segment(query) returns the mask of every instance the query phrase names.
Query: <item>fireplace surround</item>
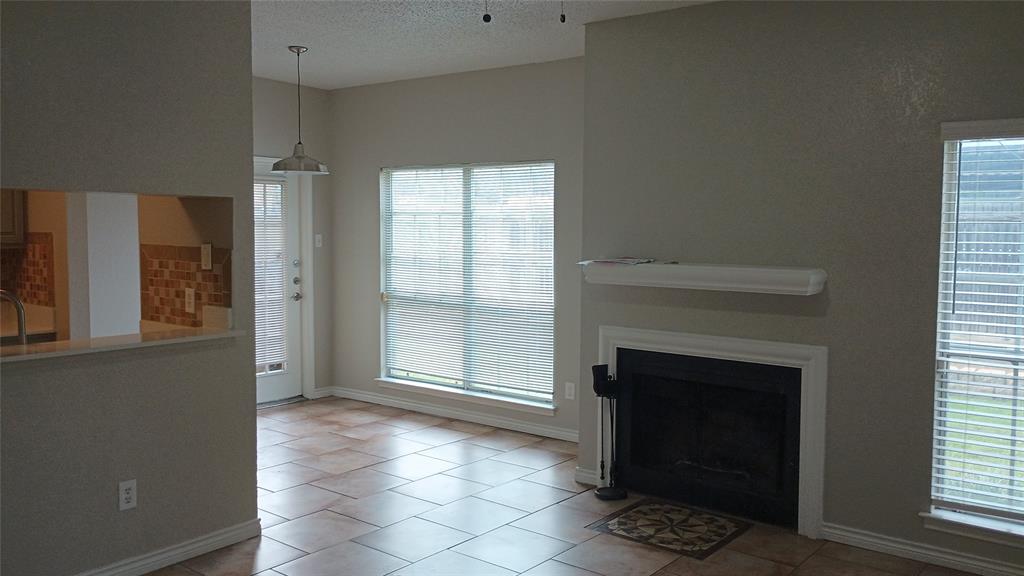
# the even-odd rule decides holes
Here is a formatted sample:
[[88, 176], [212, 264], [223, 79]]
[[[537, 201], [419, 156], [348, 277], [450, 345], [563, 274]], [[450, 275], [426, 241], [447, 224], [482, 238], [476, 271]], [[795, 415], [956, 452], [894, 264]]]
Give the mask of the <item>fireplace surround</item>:
[[625, 487], [651, 495], [669, 498], [687, 504], [795, 529], [797, 517], [799, 443], [800, 368], [619, 348], [617, 352], [618, 403], [616, 432], [618, 481]]
[[[800, 344], [609, 326], [601, 326], [599, 330], [599, 363], [608, 364], [610, 374], [617, 375], [619, 370], [618, 359], [620, 350], [632, 350], [743, 362], [799, 369], [799, 453], [796, 525], [798, 533], [814, 538], [821, 536], [824, 471], [825, 420], [827, 373], [827, 347]], [[582, 479], [592, 478], [600, 457], [599, 452], [591, 470], [579, 469], [578, 476]], [[597, 445], [600, 439], [600, 411], [598, 405], [595, 438]]]

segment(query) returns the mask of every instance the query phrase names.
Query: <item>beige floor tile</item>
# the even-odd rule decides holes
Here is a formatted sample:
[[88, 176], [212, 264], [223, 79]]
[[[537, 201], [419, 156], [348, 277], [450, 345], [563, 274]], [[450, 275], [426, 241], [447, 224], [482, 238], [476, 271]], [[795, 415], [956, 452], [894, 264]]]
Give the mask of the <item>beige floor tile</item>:
[[436, 504], [401, 494], [389, 491], [385, 491], [367, 497], [356, 499], [348, 499], [329, 509], [359, 520], [383, 527], [393, 524], [437, 507]]
[[341, 407], [338, 402], [330, 400], [326, 401], [314, 401], [305, 403], [296, 409], [298, 409], [305, 413], [310, 417], [317, 417], [338, 411]]
[[259, 409], [256, 416], [268, 418], [282, 422], [292, 422], [305, 419], [309, 417], [305, 412], [289, 405], [271, 408]]
[[533, 472], [532, 468], [527, 468], [490, 459], [486, 459], [448, 470], [445, 474], [473, 481], [495, 486], [517, 479]]
[[341, 475], [328, 477], [312, 482], [313, 485], [346, 495], [355, 498], [361, 498], [407, 483], [406, 479], [365, 468], [355, 470]]
[[472, 437], [473, 434], [443, 427], [433, 426], [404, 433], [399, 437], [434, 446], [437, 446], [463, 440]]
[[792, 573], [793, 567], [734, 551], [726, 549], [721, 549], [704, 560], [700, 560], [684, 556], [663, 568], [662, 572], [676, 576], [784, 576]]
[[287, 463], [276, 466], [257, 470], [257, 486], [266, 490], [277, 491], [307, 483], [328, 476], [326, 472], [293, 463]]
[[494, 431], [494, 427], [472, 422], [457, 420], [453, 420], [442, 425], [443, 427], [476, 435], [482, 434]]
[[281, 422], [273, 419], [261, 416], [256, 416], [256, 428], [261, 429], [271, 427], [272, 429], [274, 423], [279, 423]]
[[360, 440], [366, 440], [378, 436], [387, 436], [400, 434], [406, 431], [404, 429], [391, 426], [377, 422], [367, 424], [344, 428], [335, 433]]
[[537, 443], [535, 447], [547, 450], [575, 455], [578, 453], [578, 443], [561, 440], [548, 438], [545, 438]]
[[578, 493], [591, 489], [594, 487], [576, 482], [575, 477], [577, 462], [573, 459], [539, 471], [523, 477], [522, 479]]
[[601, 519], [603, 515], [580, 510], [559, 504], [541, 510], [512, 523], [511, 525], [569, 542], [578, 544], [597, 536], [598, 532], [586, 529], [587, 526]]
[[339, 450], [350, 446], [357, 443], [357, 440], [336, 434], [329, 433], [304, 436], [295, 440], [281, 444], [282, 446], [302, 451], [312, 455], [318, 455]]
[[349, 541], [317, 552], [275, 568], [279, 572], [287, 576], [383, 576], [406, 565], [406, 562], [395, 557]]
[[799, 565], [817, 551], [825, 543], [801, 536], [788, 530], [756, 524], [751, 527], [747, 531], [727, 545], [727, 548], [776, 562], [793, 566]]
[[479, 493], [478, 497], [529, 512], [535, 512], [541, 509], [574, 496], [574, 493], [556, 488], [522, 480], [515, 480]]
[[396, 458], [430, 448], [429, 444], [418, 442], [399, 436], [377, 436], [370, 439], [358, 442], [352, 445], [350, 449], [388, 459]]
[[505, 526], [456, 546], [453, 551], [485, 561], [518, 572], [528, 570], [573, 546], [568, 543], [514, 527]]
[[454, 552], [446, 550], [394, 572], [391, 576], [515, 576], [515, 572]]
[[411, 413], [409, 411], [401, 408], [379, 405], [372, 405], [365, 408], [365, 410], [381, 415], [389, 417], [396, 417]]
[[333, 512], [325, 510], [277, 525], [263, 531], [263, 535], [306, 552], [314, 552], [354, 538], [372, 531], [377, 530], [376, 526]]
[[791, 575], [796, 576], [891, 576], [891, 573], [884, 572], [867, 566], [815, 554], [798, 567]]
[[289, 521], [285, 518], [263, 510], [258, 510], [258, 516], [260, 520], [261, 529], [265, 529], [287, 521]]
[[336, 423], [315, 418], [291, 422], [276, 422], [269, 425], [270, 428], [297, 437], [313, 435], [319, 435], [340, 432], [346, 429], [346, 427]]
[[337, 399], [336, 404], [341, 407], [347, 409], [365, 409], [373, 407], [378, 405], [371, 403], [347, 398], [345, 399]]
[[388, 417], [363, 410], [347, 410], [345, 411], [337, 411], [322, 415], [318, 418], [346, 426], [358, 426], [386, 419]]
[[570, 454], [545, 450], [531, 446], [524, 446], [524, 447], [509, 451], [499, 455], [493, 456], [493, 460], [514, 464], [539, 470], [547, 468], [568, 460], [575, 458]]
[[408, 431], [416, 430], [433, 426], [437, 426], [446, 423], [448, 420], [444, 418], [418, 413], [410, 413], [398, 417], [392, 418], [382, 421], [382, 423], [392, 426], [402, 428]]
[[513, 450], [540, 441], [542, 438], [533, 435], [512, 431], [497, 429], [495, 431], [475, 436], [466, 440], [468, 442], [479, 445], [498, 450], [505, 451]]
[[257, 468], [260, 469], [279, 465], [285, 463], [304, 458], [309, 457], [309, 453], [279, 445], [274, 445], [257, 449]]
[[456, 464], [446, 461], [417, 454], [411, 454], [372, 466], [374, 470], [412, 480], [420, 480], [456, 467]]
[[601, 534], [556, 557], [556, 560], [608, 576], [649, 576], [677, 559], [678, 555], [658, 548], [634, 542], [606, 534]]
[[594, 492], [589, 490], [573, 497], [563, 502], [564, 505], [605, 516], [632, 505], [644, 497], [643, 495], [630, 491], [628, 498], [621, 500], [601, 500], [595, 497]]
[[917, 576], [924, 567], [923, 563], [912, 560], [832, 542], [826, 542], [817, 552], [816, 554], [867, 566], [902, 576]]
[[336, 475], [381, 462], [383, 458], [347, 449], [337, 451], [293, 461], [297, 464], [321, 470]]
[[268, 495], [260, 497], [258, 501], [258, 508], [286, 518], [292, 519], [321, 510], [326, 509], [351, 499], [340, 494], [309, 485], [301, 485]]
[[522, 576], [601, 576], [596, 573], [553, 560], [549, 560], [537, 566], [526, 572], [522, 573]]
[[264, 447], [272, 445], [284, 443], [294, 439], [297, 437], [269, 428], [266, 427], [257, 429], [257, 447]]
[[488, 489], [488, 485], [439, 474], [419, 480], [394, 488], [393, 491], [438, 504], [443, 505]]
[[410, 518], [368, 534], [358, 537], [354, 541], [411, 562], [415, 562], [467, 540], [473, 535], [415, 517]]
[[468, 497], [418, 515], [424, 519], [475, 535], [479, 535], [514, 521], [527, 514], [520, 510], [473, 497]]
[[182, 562], [185, 566], [206, 576], [248, 576], [277, 566], [303, 556], [304, 552], [268, 538], [258, 537]]
[[272, 493], [272, 491], [257, 487], [257, 495], [260, 496], [267, 494]]
[[420, 452], [421, 455], [437, 458], [459, 464], [466, 464], [485, 459], [501, 453], [501, 451], [463, 441], [436, 447]]

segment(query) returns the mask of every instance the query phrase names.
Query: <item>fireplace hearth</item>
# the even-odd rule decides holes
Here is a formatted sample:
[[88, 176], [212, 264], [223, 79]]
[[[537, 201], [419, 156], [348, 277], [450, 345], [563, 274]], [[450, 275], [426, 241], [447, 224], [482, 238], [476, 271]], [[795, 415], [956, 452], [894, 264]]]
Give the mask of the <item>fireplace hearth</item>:
[[617, 432], [619, 479], [627, 488], [693, 505], [779, 525], [796, 528], [798, 524], [801, 373], [800, 368], [623, 348], [617, 350], [617, 375], [620, 385]]

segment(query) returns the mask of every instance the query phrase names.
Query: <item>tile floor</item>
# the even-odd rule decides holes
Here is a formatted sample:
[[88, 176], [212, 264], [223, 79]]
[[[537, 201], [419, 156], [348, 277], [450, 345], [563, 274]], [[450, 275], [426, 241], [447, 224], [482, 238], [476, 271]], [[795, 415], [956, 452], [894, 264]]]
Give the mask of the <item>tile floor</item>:
[[638, 497], [619, 502], [602, 502], [573, 480], [576, 446], [572, 443], [351, 400], [333, 398], [259, 410], [258, 415], [258, 503], [263, 530], [260, 537], [154, 572], [149, 576], [433, 576], [783, 576], [953, 576], [959, 573], [895, 557], [825, 541], [814, 541], [780, 529], [757, 525], [703, 562], [584, 528], [595, 521], [634, 502]]

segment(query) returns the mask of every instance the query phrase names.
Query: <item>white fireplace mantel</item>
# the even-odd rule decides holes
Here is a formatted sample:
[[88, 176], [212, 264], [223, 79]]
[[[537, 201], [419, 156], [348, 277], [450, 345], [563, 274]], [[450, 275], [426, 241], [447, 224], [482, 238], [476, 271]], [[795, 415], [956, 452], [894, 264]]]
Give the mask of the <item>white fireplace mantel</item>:
[[[756, 340], [610, 326], [599, 326], [599, 363], [609, 365], [609, 375], [617, 374], [617, 349], [631, 349], [800, 368], [801, 378], [798, 519], [798, 533], [813, 538], [820, 538], [822, 533], [824, 484], [826, 392], [828, 348], [824, 347], [782, 342]], [[598, 465], [595, 461], [593, 470], [577, 468], [577, 479], [587, 483], [595, 483]], [[599, 440], [601, 414], [598, 402], [597, 428], [594, 438]]]
[[708, 290], [807, 296], [817, 294], [823, 290], [827, 275], [823, 269], [792, 267], [672, 263], [616, 264], [590, 261], [582, 265], [586, 282], [594, 284], [602, 284]]

